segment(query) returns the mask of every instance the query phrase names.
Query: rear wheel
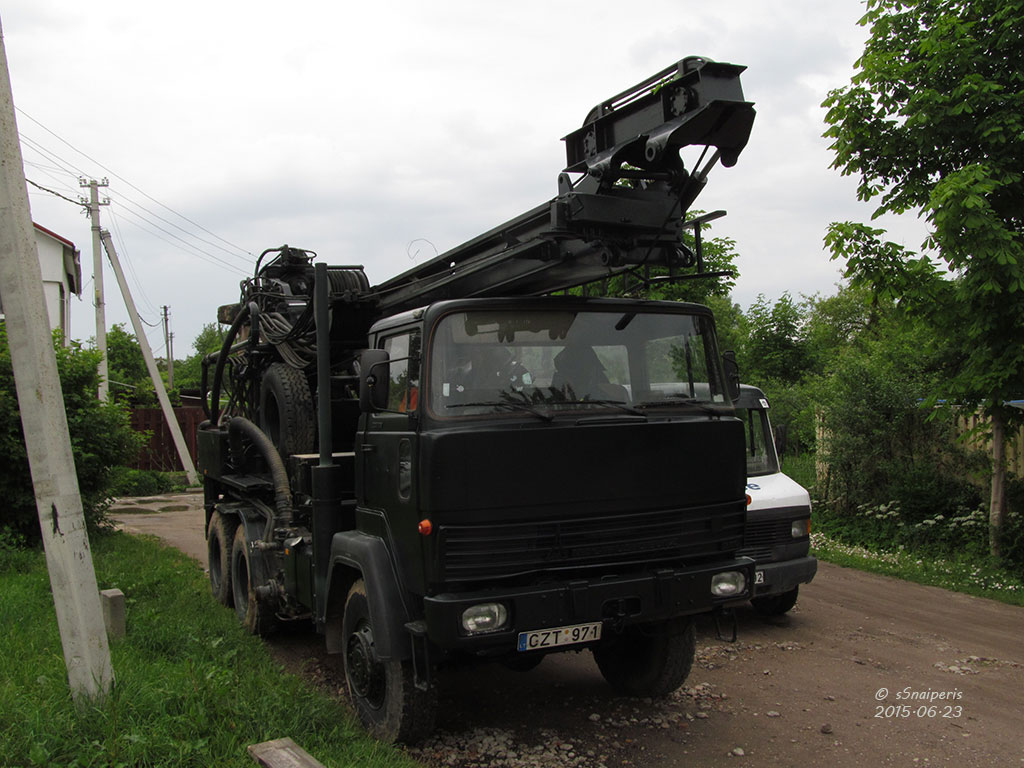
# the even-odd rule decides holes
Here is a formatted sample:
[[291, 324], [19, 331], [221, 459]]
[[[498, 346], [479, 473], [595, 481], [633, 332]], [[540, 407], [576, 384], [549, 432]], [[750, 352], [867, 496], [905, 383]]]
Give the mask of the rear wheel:
[[380, 660], [376, 657], [373, 632], [364, 581], [359, 579], [352, 587], [347, 597], [342, 623], [345, 674], [349, 694], [361, 722], [373, 736], [388, 742], [414, 743], [429, 734], [434, 728], [437, 705], [437, 690], [432, 685], [426, 692], [415, 687], [412, 661]]
[[628, 627], [622, 634], [608, 636], [592, 650], [598, 666], [606, 681], [619, 693], [635, 696], [664, 696], [681, 686], [689, 674], [695, 656], [696, 636], [694, 622], [688, 618], [677, 618], [665, 622]]
[[272, 611], [258, 601], [252, 574], [252, 558], [246, 538], [244, 526], [239, 525], [236, 531], [231, 553], [231, 585], [235, 610], [240, 621], [250, 633], [262, 636], [269, 634], [275, 630], [278, 622]]
[[751, 603], [756, 612], [764, 616], [779, 616], [784, 614], [794, 607], [798, 598], [799, 586], [780, 594], [752, 598]]
[[216, 600], [223, 605], [230, 607], [233, 603], [233, 599], [230, 574], [231, 562], [231, 553], [237, 520], [222, 515], [216, 510], [211, 517], [207, 532], [208, 567], [211, 590]]

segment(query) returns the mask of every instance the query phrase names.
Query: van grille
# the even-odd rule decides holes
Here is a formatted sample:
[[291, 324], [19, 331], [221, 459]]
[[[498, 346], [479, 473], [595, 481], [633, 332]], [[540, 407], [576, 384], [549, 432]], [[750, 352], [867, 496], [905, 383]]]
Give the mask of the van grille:
[[745, 511], [741, 503], [729, 503], [694, 509], [677, 509], [609, 516], [485, 525], [443, 525], [439, 527], [441, 571], [446, 582], [463, 582], [505, 578], [543, 571], [578, 569], [599, 565], [637, 564], [672, 561], [693, 561], [733, 554], [743, 541]]
[[768, 562], [774, 560], [774, 547], [793, 543], [791, 532], [792, 519], [787, 518], [782, 520], [771, 520], [747, 522], [743, 545], [738, 554], [752, 558], [757, 562]]

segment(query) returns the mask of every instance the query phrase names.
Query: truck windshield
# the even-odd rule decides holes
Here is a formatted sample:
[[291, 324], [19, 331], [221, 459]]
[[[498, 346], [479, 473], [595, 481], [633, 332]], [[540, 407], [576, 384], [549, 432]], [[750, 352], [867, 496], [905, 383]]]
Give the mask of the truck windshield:
[[701, 409], [729, 404], [710, 319], [700, 315], [663, 312], [629, 312], [603, 310], [480, 310], [456, 312], [443, 317], [434, 329], [429, 354], [429, 406], [433, 417], [454, 418], [485, 414], [520, 418], [529, 411], [546, 419], [564, 410], [606, 410], [644, 415], [647, 408]]
[[747, 477], [760, 476], [778, 473], [780, 470], [769, 423], [767, 412], [756, 408], [736, 408], [736, 415], [745, 423]]

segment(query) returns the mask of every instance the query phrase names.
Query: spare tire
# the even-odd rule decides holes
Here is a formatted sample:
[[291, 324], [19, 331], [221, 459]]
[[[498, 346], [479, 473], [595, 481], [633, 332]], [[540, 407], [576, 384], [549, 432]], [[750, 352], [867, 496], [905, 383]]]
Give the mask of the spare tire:
[[281, 362], [276, 362], [269, 366], [262, 378], [259, 402], [259, 425], [277, 448], [283, 459], [293, 454], [313, 453], [315, 444], [315, 415], [311, 393], [304, 373]]

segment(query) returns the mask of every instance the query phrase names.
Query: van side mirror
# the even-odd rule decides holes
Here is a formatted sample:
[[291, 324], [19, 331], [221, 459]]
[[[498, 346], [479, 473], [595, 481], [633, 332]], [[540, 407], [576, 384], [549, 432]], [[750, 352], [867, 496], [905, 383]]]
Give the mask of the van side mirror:
[[730, 398], [734, 404], [739, 400], [740, 394], [740, 374], [735, 352], [731, 350], [722, 353], [724, 370], [726, 377], [726, 387]]
[[367, 349], [361, 351], [359, 359], [360, 366], [359, 373], [359, 399], [361, 412], [368, 413], [383, 410], [387, 407], [389, 391], [390, 373], [390, 361], [388, 352], [380, 349]]

